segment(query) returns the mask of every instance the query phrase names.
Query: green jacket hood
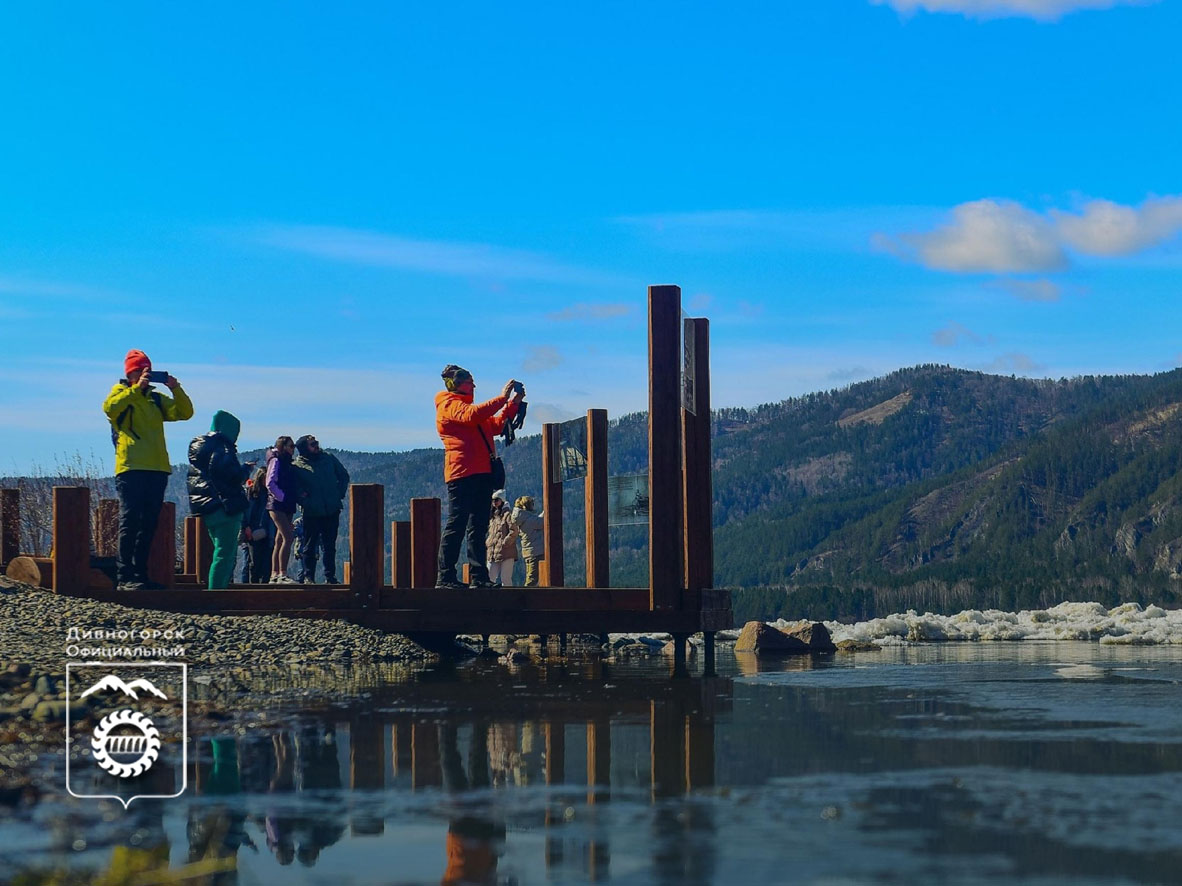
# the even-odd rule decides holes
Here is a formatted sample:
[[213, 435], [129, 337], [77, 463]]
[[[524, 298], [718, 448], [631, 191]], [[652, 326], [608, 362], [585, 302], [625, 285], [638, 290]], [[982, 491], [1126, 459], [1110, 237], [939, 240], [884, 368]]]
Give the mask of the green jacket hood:
[[211, 431], [217, 432], [228, 438], [231, 442], [236, 444], [241, 428], [241, 422], [237, 417], [230, 413], [222, 410], [219, 410], [214, 413], [211, 425]]

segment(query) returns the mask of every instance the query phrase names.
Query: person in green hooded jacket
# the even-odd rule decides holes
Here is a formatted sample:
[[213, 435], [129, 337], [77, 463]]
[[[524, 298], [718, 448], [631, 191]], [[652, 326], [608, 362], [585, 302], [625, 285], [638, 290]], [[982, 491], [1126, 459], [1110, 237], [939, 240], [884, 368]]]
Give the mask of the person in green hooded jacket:
[[220, 410], [214, 413], [210, 432], [194, 438], [189, 447], [190, 468], [187, 483], [191, 514], [204, 517], [205, 527], [213, 543], [213, 554], [207, 585], [209, 589], [228, 588], [236, 561], [237, 545], [242, 513], [247, 510], [249, 504], [243, 485], [254, 466], [252, 462], [244, 465], [239, 462], [236, 445], [241, 426], [238, 418], [228, 412]]

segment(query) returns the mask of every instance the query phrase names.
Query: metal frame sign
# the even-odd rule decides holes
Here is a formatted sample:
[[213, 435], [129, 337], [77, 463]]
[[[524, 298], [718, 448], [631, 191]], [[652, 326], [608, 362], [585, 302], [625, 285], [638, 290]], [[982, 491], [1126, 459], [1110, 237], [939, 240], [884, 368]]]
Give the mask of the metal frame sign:
[[682, 328], [683, 360], [681, 378], [681, 393], [682, 407], [690, 413], [696, 415], [695, 399], [696, 377], [696, 338], [694, 332], [693, 318], [688, 317], [682, 312]]
[[558, 424], [558, 433], [553, 436], [555, 449], [552, 455], [553, 472], [552, 483], [563, 483], [569, 480], [585, 477], [588, 471], [587, 462], [587, 423], [585, 418], [577, 418]]
[[624, 525], [647, 524], [649, 520], [649, 489], [647, 473], [612, 476], [608, 478], [608, 523], [615, 526]]

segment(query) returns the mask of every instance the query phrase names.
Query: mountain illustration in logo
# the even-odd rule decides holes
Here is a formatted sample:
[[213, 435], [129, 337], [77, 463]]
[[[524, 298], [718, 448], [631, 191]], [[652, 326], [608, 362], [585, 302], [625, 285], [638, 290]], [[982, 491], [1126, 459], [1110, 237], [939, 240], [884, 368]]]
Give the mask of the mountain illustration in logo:
[[156, 687], [148, 680], [144, 678], [139, 678], [127, 684], [114, 674], [107, 674], [78, 697], [83, 698], [93, 693], [111, 690], [117, 690], [134, 699], [138, 700], [137, 689], [146, 691], [162, 699], [167, 699], [167, 695]]

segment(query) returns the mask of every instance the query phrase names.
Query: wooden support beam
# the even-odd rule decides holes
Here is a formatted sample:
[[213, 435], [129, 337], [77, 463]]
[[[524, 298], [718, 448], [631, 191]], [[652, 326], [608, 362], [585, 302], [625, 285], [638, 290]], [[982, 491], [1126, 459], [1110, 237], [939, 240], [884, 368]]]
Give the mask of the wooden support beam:
[[411, 786], [413, 790], [425, 787], [438, 786], [442, 784], [441, 758], [437, 726], [433, 723], [425, 722], [414, 722], [411, 727]]
[[565, 743], [564, 722], [548, 721], [544, 724], [545, 764], [545, 781], [547, 785], [563, 783], [565, 767]]
[[648, 287], [649, 329], [649, 404], [648, 427], [649, 475], [649, 559], [650, 605], [653, 610], [681, 609], [681, 588], [683, 584], [682, 545], [680, 406], [681, 391], [680, 316], [680, 287], [668, 285]]
[[542, 427], [543, 508], [544, 516], [543, 533], [545, 552], [545, 558], [540, 564], [540, 585], [550, 587], [561, 587], [565, 585], [563, 539], [563, 484], [554, 482], [555, 455], [559, 436], [559, 426], [554, 423], [545, 423]]
[[0, 490], [0, 568], [4, 568], [15, 558], [20, 555], [20, 494], [18, 489], [7, 488]]
[[[147, 569], [148, 580], [169, 588], [175, 587], [176, 565], [176, 506], [174, 502], [164, 501], [161, 507], [155, 532], [149, 554]], [[208, 569], [203, 577], [208, 581]]]
[[442, 514], [441, 502], [439, 498], [415, 498], [410, 501], [411, 518], [410, 522], [411, 546], [411, 588], [434, 588], [437, 579], [439, 551], [441, 536]]
[[411, 543], [411, 521], [396, 521], [391, 523], [391, 585], [395, 588], [412, 588]]
[[350, 724], [350, 788], [354, 790], [359, 789], [380, 789], [384, 786], [385, 776], [384, 731], [380, 719], [367, 717], [355, 717]]
[[192, 575], [196, 575], [198, 571], [197, 549], [198, 545], [198, 518], [194, 516], [187, 516], [184, 520], [184, 530], [183, 573]]
[[685, 718], [685, 785], [687, 790], [691, 790], [713, 787], [715, 766], [715, 740], [714, 723], [709, 719], [691, 714]]
[[654, 799], [679, 795], [685, 792], [685, 781], [686, 765], [684, 755], [684, 707], [675, 699], [655, 699], [650, 702], [650, 746], [651, 790]]
[[384, 542], [382, 529], [384, 524], [384, 487], [380, 484], [351, 484], [349, 488], [350, 526], [349, 546], [350, 554], [350, 587], [360, 608], [376, 608], [378, 597], [384, 579]]
[[682, 478], [685, 567], [684, 581], [686, 589], [697, 590], [713, 587], [712, 479], [711, 414], [709, 366], [709, 321], [705, 318], [688, 320], [686, 334], [694, 337], [694, 413], [682, 408], [681, 413], [684, 465]]
[[205, 526], [204, 518], [196, 515], [194, 524], [195, 544], [194, 564], [196, 571], [197, 583], [199, 587], [207, 588], [212, 561], [213, 551], [213, 545], [212, 540]]
[[94, 526], [94, 549], [97, 557], [118, 557], [119, 500], [115, 499], [101, 499], [98, 504]]
[[608, 419], [606, 410], [592, 408], [587, 414], [588, 473], [585, 482], [586, 574], [586, 586], [590, 588], [604, 588], [610, 586], [609, 568], [608, 487], [608, 463], [607, 459]]
[[53, 531], [54, 591], [58, 593], [87, 588], [90, 582], [90, 490], [86, 487], [72, 487], [54, 486], [53, 491]]
[[391, 724], [391, 776], [396, 779], [400, 774], [410, 772], [412, 757], [411, 741], [412, 733], [410, 723], [400, 723]]

